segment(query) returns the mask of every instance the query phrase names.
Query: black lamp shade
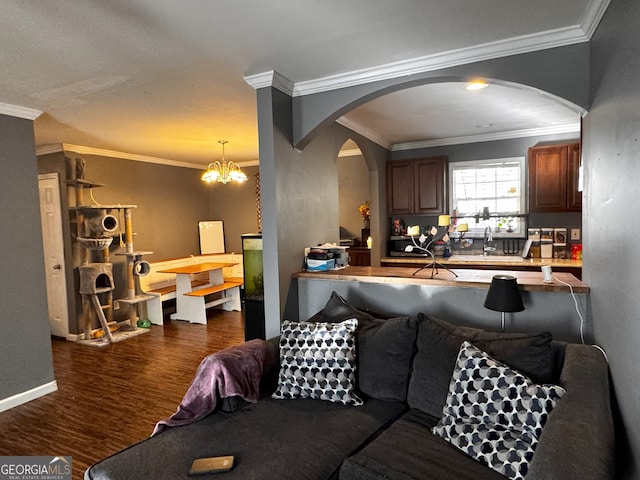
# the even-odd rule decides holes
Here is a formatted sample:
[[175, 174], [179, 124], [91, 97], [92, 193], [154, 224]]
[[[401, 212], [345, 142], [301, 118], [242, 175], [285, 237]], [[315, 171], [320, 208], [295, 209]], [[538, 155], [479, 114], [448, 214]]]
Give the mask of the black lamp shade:
[[507, 312], [519, 312], [524, 310], [522, 299], [518, 286], [516, 277], [508, 275], [494, 275], [483, 306], [494, 311]]

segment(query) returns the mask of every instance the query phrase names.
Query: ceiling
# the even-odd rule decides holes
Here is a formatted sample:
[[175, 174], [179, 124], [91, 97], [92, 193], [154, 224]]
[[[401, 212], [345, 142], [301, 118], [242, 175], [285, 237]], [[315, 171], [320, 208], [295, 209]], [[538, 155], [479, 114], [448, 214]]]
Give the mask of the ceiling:
[[[350, 0], [272, 0], [265, 2], [242, 0], [109, 0], [3, 0], [0, 21], [0, 112], [27, 116], [34, 110], [36, 144], [42, 151], [48, 145], [65, 143], [185, 163], [191, 166], [205, 165], [221, 155], [219, 139], [227, 139], [226, 158], [239, 162], [254, 162], [259, 158], [255, 85], [264, 72], [275, 71], [290, 80], [294, 96], [377, 79], [382, 72], [402, 74], [410, 66], [421, 65], [423, 69], [449, 58], [472, 59], [480, 47], [494, 57], [509, 54], [509, 40], [517, 39], [521, 51], [588, 41], [610, 0], [454, 0]], [[576, 131], [580, 111], [542, 93], [509, 85], [494, 85], [473, 94], [455, 83], [416, 87], [381, 97], [350, 112], [339, 121], [388, 148], [398, 149], [463, 141], [522, 132]]]

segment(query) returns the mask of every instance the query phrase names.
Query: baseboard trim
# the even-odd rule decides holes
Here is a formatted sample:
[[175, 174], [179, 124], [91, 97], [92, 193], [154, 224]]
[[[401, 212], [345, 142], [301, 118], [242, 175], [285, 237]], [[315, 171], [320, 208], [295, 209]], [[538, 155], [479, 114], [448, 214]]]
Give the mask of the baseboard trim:
[[50, 382], [26, 391], [0, 400], [0, 412], [5, 411], [43, 396], [58, 390], [57, 383], [55, 380]]

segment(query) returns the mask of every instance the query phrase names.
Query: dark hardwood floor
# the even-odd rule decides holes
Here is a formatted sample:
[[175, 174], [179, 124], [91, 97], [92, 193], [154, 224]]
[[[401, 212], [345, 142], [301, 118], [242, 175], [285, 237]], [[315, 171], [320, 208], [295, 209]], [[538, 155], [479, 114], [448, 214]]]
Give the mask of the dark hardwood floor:
[[73, 457], [73, 479], [81, 479], [86, 468], [96, 461], [149, 436], [156, 422], [171, 415], [175, 411], [188, 387], [201, 360], [207, 355], [244, 341], [243, 316], [241, 312], [227, 312], [210, 308], [207, 326], [165, 320], [164, 326], [152, 326], [149, 333], [101, 348], [85, 346], [58, 339], [52, 339], [54, 367], [58, 390], [28, 403], [0, 413], [0, 455], [69, 455]]

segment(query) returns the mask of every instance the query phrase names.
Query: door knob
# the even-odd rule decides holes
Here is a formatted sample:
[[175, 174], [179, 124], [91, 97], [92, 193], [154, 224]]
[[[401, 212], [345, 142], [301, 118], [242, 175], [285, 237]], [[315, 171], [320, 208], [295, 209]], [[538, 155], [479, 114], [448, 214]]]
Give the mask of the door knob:
[[53, 266], [53, 269], [59, 270], [61, 269], [61, 265], [59, 264], [57, 264]]

